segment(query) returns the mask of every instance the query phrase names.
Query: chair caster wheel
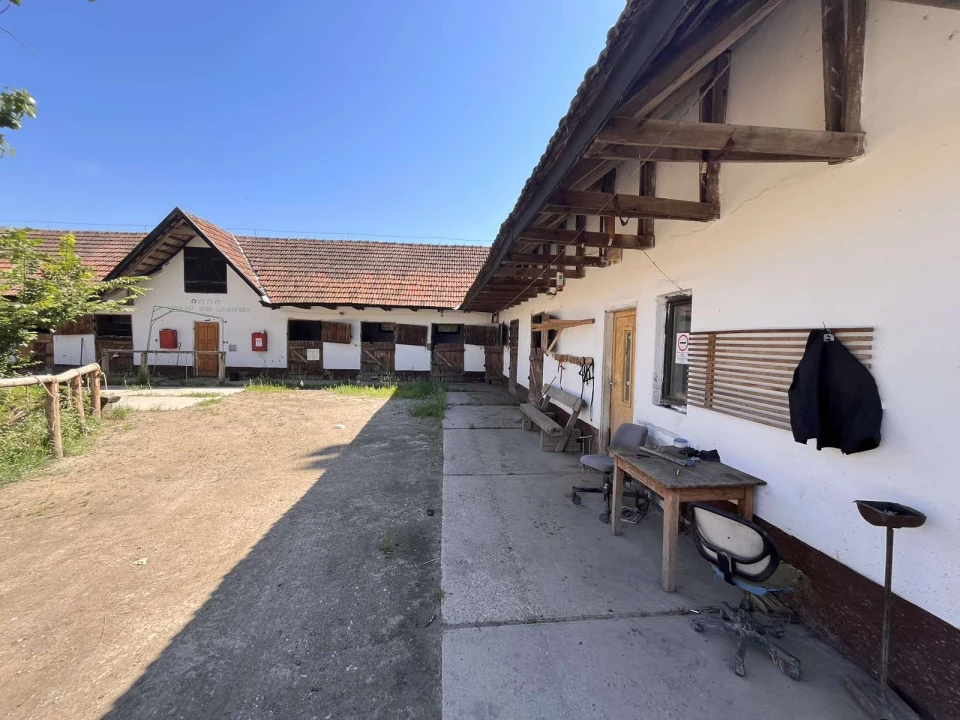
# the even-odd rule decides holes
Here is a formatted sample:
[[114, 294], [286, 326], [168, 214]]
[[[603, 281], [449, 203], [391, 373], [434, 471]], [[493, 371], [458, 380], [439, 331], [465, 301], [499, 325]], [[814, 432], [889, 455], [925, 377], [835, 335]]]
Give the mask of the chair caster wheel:
[[697, 619], [693, 619], [692, 622], [692, 626], [695, 632], [703, 632], [704, 628], [703, 622]]
[[605, 524], [608, 524], [610, 520], [610, 513], [608, 512], [604, 512], [599, 515], [599, 517], [600, 521]]
[[575, 492], [571, 495], [572, 504], [576, 505], [580, 505], [582, 501], [582, 499], [580, 495]]

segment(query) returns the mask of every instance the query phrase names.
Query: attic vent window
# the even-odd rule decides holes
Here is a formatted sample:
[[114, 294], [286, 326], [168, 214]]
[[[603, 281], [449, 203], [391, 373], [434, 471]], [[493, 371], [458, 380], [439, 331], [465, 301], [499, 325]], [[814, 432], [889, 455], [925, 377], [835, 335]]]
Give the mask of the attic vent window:
[[185, 247], [183, 251], [184, 255], [184, 292], [189, 293], [211, 294], [227, 292], [227, 268], [226, 259], [216, 250], [212, 248]]

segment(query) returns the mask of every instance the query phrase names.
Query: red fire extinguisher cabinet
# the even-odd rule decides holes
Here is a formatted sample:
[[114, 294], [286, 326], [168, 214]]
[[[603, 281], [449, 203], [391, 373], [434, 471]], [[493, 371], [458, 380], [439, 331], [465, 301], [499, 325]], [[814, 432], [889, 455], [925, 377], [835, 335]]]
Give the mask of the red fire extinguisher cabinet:
[[160, 349], [165, 349], [176, 350], [178, 346], [177, 330], [173, 329], [161, 329], [159, 332], [159, 343]]
[[266, 352], [268, 348], [267, 332], [263, 331], [264, 332], [256, 332], [252, 333], [252, 350], [255, 352]]

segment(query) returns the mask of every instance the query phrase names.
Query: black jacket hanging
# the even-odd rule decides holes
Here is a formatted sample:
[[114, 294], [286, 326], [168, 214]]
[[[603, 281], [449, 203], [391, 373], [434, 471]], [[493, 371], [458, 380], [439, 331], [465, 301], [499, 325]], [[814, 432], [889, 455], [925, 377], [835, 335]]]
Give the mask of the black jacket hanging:
[[838, 340], [826, 330], [814, 330], [809, 334], [804, 355], [794, 372], [793, 381], [788, 392], [792, 432], [796, 441], [804, 444], [811, 438], [816, 438], [818, 450], [827, 447], [838, 447], [846, 455], [876, 448], [880, 444], [882, 411], [877, 386], [868, 369]]

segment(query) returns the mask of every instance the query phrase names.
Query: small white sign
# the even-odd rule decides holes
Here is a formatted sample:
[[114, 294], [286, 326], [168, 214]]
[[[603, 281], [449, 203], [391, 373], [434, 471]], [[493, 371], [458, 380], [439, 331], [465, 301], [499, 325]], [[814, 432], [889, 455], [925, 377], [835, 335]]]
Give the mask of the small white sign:
[[307, 361], [320, 361], [320, 349], [316, 348], [307, 348], [306, 355]]
[[689, 350], [690, 342], [689, 333], [676, 333], [675, 352], [675, 363], [681, 365], [689, 365]]

